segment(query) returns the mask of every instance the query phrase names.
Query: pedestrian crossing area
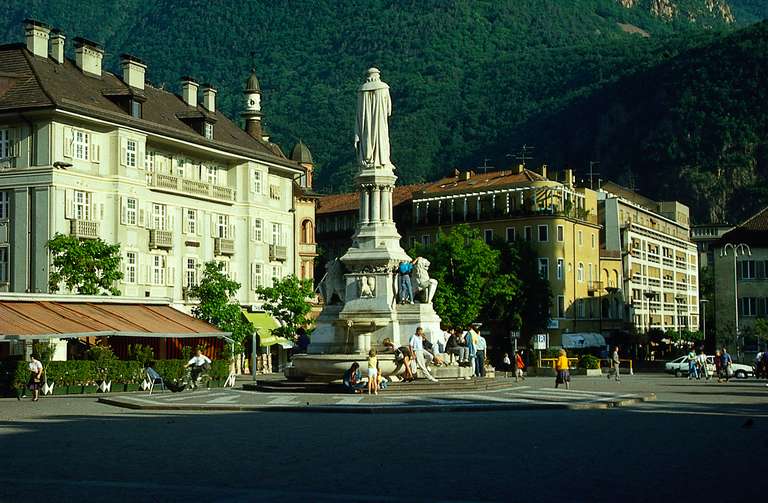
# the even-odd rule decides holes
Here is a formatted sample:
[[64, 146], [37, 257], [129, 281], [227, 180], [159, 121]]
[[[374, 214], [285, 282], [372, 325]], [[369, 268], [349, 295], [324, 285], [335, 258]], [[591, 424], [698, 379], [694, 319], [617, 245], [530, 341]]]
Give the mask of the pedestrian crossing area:
[[349, 409], [354, 408], [382, 409], [387, 408], [443, 408], [447, 407], [462, 408], [501, 406], [505, 408], [524, 407], [532, 408], [541, 407], [577, 408], [581, 406], [602, 407], [617, 406], [647, 400], [647, 396], [629, 393], [520, 386], [510, 387], [488, 391], [473, 391], [431, 392], [381, 391], [379, 395], [355, 394], [285, 393], [264, 393], [232, 389], [175, 393], [133, 394], [124, 394], [102, 401], [113, 405], [128, 404], [134, 408], [161, 409], [217, 409], [221, 410], [278, 409], [289, 410], [308, 407]]

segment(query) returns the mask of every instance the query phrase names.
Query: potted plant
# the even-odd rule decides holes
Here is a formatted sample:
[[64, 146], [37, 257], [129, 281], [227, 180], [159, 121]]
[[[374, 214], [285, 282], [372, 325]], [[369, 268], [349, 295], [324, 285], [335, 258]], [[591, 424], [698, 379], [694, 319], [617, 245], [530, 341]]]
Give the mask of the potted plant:
[[590, 355], [585, 355], [580, 358], [579, 364], [579, 368], [584, 370], [587, 376], [602, 376], [602, 371], [600, 367], [600, 361], [597, 357]]

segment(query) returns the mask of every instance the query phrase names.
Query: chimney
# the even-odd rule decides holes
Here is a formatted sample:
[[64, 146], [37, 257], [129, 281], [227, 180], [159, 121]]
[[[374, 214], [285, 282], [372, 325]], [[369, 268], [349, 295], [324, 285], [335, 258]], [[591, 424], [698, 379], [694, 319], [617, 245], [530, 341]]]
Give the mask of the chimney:
[[548, 168], [547, 164], [542, 164], [541, 169], [541, 176], [545, 178], [547, 178], [547, 174]]
[[525, 169], [523, 164], [518, 164], [516, 167], [515, 171], [514, 169], [514, 174], [521, 174], [523, 173]]
[[203, 84], [203, 107], [210, 112], [213, 113], [215, 112], [215, 105], [217, 89], [210, 84]]
[[120, 54], [123, 75], [123, 79], [124, 83], [133, 88], [143, 90], [145, 85], [145, 80], [146, 64], [138, 58], [127, 54]]
[[182, 77], [181, 81], [182, 97], [183, 101], [190, 107], [197, 107], [197, 97], [198, 89], [199, 85], [196, 80], [190, 77]]
[[461, 172], [459, 176], [459, 180], [464, 181], [465, 181], [469, 180], [474, 173], [470, 170], [463, 172]]
[[25, 30], [26, 48], [37, 57], [48, 58], [48, 50], [50, 27], [49, 25], [33, 19], [24, 19]]
[[55, 29], [51, 31], [50, 40], [50, 56], [55, 62], [59, 64], [63, 64], [65, 60], [65, 35], [59, 29]]
[[73, 39], [75, 44], [75, 56], [76, 65], [84, 74], [100, 78], [102, 71], [102, 62], [104, 51], [101, 45], [81, 37], [77, 37]]
[[573, 187], [573, 170], [569, 168], [565, 170], [565, 174], [564, 179], [565, 185], [571, 188]]

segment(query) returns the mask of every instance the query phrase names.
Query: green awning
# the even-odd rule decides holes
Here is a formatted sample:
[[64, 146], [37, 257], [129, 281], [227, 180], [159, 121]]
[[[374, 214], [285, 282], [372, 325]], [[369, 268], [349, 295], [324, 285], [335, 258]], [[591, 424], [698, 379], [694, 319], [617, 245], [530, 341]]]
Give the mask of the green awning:
[[259, 335], [259, 345], [262, 347], [269, 347], [278, 343], [282, 348], [293, 348], [293, 342], [285, 338], [272, 335], [272, 330], [280, 326], [269, 313], [259, 312], [254, 313], [243, 310], [243, 314], [254, 326]]

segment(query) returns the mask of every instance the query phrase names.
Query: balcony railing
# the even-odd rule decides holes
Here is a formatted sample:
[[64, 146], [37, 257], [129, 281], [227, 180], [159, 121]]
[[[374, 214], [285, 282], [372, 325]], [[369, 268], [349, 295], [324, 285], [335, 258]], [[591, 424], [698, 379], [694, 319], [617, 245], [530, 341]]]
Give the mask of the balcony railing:
[[70, 234], [78, 238], [87, 239], [99, 239], [99, 223], [85, 220], [70, 220]]
[[156, 172], [148, 174], [147, 179], [148, 185], [156, 190], [167, 191], [186, 195], [194, 197], [198, 197], [220, 201], [235, 201], [235, 191], [233, 188], [211, 184], [206, 182], [188, 179], [171, 175]]
[[588, 291], [591, 292], [598, 292], [602, 291], [603, 287], [603, 283], [600, 281], [591, 281], [589, 282], [588, 283]]
[[269, 255], [270, 261], [287, 261], [287, 247], [278, 245], [269, 245]]
[[173, 244], [173, 231], [159, 230], [153, 229], [149, 231], [149, 247], [156, 249], [168, 249], [172, 248]]
[[221, 238], [214, 238], [214, 255], [234, 255], [235, 251], [235, 244], [233, 239]]

